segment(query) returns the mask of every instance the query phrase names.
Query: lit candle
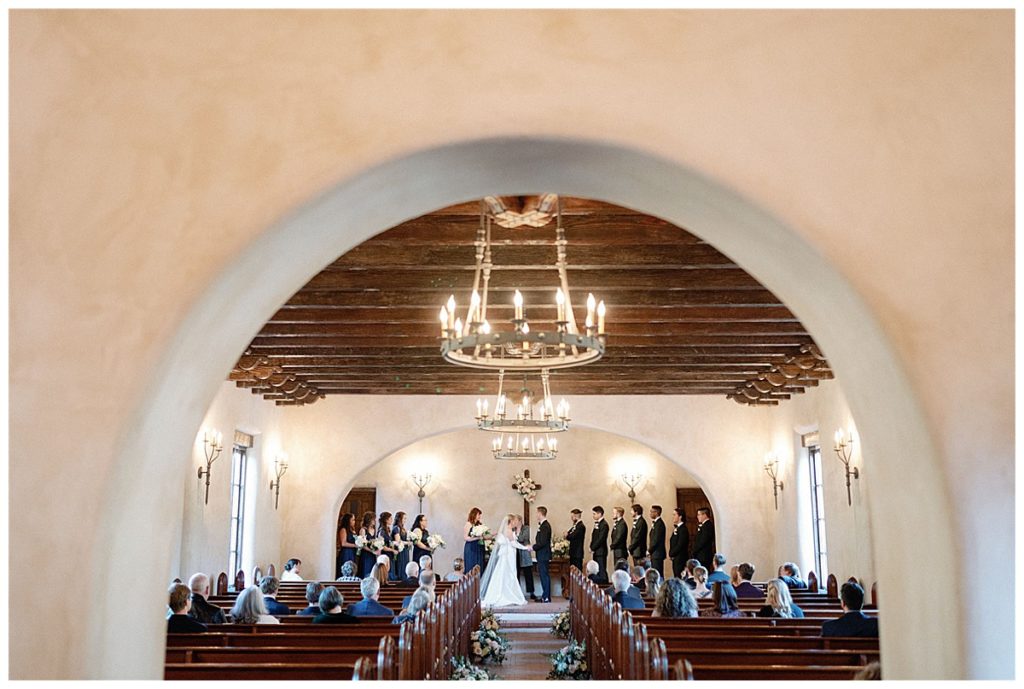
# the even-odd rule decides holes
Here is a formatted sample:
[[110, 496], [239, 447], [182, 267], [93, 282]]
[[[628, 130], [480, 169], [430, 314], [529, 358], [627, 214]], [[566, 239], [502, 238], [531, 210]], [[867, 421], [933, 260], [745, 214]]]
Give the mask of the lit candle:
[[544, 440], [540, 439], [537, 446], [538, 451], [543, 452], [544, 448]]
[[[529, 352], [530, 346], [529, 342], [524, 339], [522, 346], [524, 354]], [[524, 322], [522, 326], [522, 333], [525, 335], [529, 334], [530, 331], [528, 323]]]
[[489, 409], [488, 407], [489, 403], [488, 400], [484, 400], [483, 405], [483, 415], [485, 419], [488, 415], [489, 413]]
[[289, 462], [287, 454], [283, 453], [278, 457], [279, 466], [283, 469], [286, 469], [288, 466], [288, 462]]
[[838, 447], [842, 447], [844, 439], [843, 429], [841, 428], [836, 431], [835, 436], [835, 445]]
[[482, 400], [478, 398], [476, 401], [477, 412], [476, 416], [478, 419], [483, 417], [482, 416], [482, 409], [483, 407]]
[[471, 302], [469, 312], [467, 315], [467, 322], [477, 322], [479, 319], [479, 312], [481, 301], [480, 295], [474, 290], [471, 296]]
[[445, 333], [449, 326], [449, 318], [447, 309], [442, 305], [439, 315], [439, 319], [441, 324], [441, 328], [442, 338], [445, 334]]
[[606, 310], [605, 303], [602, 299], [597, 307], [598, 321], [598, 334], [604, 334], [605, 330], [605, 318]]
[[513, 438], [509, 435], [507, 447], [510, 452], [514, 449], [514, 442]]
[[454, 327], [454, 331], [456, 335], [461, 334], [463, 329], [463, 326], [461, 318], [455, 320]]
[[587, 314], [586, 321], [588, 327], [591, 327], [593, 322], [596, 305], [595, 299], [592, 293], [589, 293], [587, 300]]
[[448, 323], [448, 329], [453, 331], [454, 327], [454, 323], [455, 313], [456, 304], [454, 299], [454, 295], [451, 295], [447, 303]]
[[523, 320], [523, 297], [520, 291], [517, 289], [514, 294], [514, 299], [513, 299], [515, 308], [514, 315], [515, 320]]
[[500, 439], [496, 437], [493, 441], [492, 445], [492, 449], [496, 452], [500, 450]]
[[557, 452], [557, 438], [552, 438], [549, 444], [550, 448], [552, 452]]
[[565, 296], [561, 288], [558, 288], [556, 292], [556, 320], [560, 322], [566, 320], [565, 315]]

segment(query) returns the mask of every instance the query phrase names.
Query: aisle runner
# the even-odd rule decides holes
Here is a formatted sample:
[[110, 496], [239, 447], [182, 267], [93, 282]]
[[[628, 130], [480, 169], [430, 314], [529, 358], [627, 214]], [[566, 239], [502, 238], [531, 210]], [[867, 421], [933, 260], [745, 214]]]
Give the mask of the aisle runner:
[[553, 615], [568, 608], [564, 601], [548, 604], [532, 604], [524, 608], [505, 608], [496, 610], [501, 626], [501, 630], [512, 643], [507, 657], [503, 665], [487, 666], [500, 680], [544, 680], [551, 668], [549, 656], [564, 646], [567, 642], [552, 636], [549, 631]]

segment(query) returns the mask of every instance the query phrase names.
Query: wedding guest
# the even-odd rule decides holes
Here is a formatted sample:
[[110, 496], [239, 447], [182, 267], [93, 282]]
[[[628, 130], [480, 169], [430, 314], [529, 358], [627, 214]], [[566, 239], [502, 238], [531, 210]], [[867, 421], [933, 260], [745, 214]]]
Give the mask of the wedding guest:
[[444, 577], [444, 581], [457, 581], [465, 577], [463, 558], [456, 557], [453, 561], [453, 571]]
[[397, 553], [396, 549], [393, 547], [391, 535], [392, 529], [392, 513], [385, 511], [380, 513], [379, 518], [379, 526], [377, 530], [376, 537], [381, 539], [384, 544], [381, 550], [381, 555], [385, 555], [389, 561], [389, 579], [397, 579], [397, 571], [395, 571], [395, 560]]
[[323, 592], [324, 588], [319, 582], [309, 582], [306, 587], [305, 596], [308, 606], [302, 610], [297, 612], [296, 615], [305, 616], [315, 616], [321, 613], [319, 605], [320, 594]]
[[425, 571], [432, 571], [432, 557], [429, 555], [424, 555], [419, 558], [419, 565], [421, 573]]
[[[392, 569], [392, 573], [397, 580], [401, 579], [402, 574], [411, 560], [412, 554], [412, 545], [409, 541], [408, 534], [405, 526], [406, 512], [400, 511], [395, 514], [394, 525], [391, 530], [390, 538], [397, 552], [395, 558]], [[399, 544], [401, 544], [401, 550], [399, 551]]]
[[293, 614], [288, 606], [280, 603], [276, 600], [279, 585], [279, 581], [276, 577], [270, 576], [264, 576], [260, 581], [259, 587], [263, 594], [264, 604], [268, 613], [275, 616], [279, 615], [283, 616]]
[[780, 579], [775, 579], [767, 582], [767, 589], [766, 604], [755, 614], [759, 617], [804, 618], [804, 612], [792, 600], [788, 586]]
[[338, 533], [338, 550], [336, 576], [342, 576], [342, 570], [344, 563], [356, 560], [355, 532], [355, 518], [353, 513], [346, 513], [342, 517]]
[[624, 509], [617, 506], [613, 508], [613, 523], [611, 528], [610, 545], [613, 562], [628, 557], [628, 528], [624, 520]]
[[190, 588], [181, 583], [172, 583], [168, 590], [169, 601], [168, 606], [171, 613], [167, 618], [167, 633], [183, 633], [204, 632], [209, 629], [206, 625], [189, 616], [192, 605]]
[[643, 565], [647, 551], [647, 546], [648, 526], [643, 517], [643, 506], [636, 504], [631, 506], [632, 516], [632, 527], [628, 547], [634, 566]]
[[370, 576], [378, 581], [381, 588], [390, 584], [390, 560], [385, 554], [380, 554], [371, 571]]
[[836, 619], [825, 622], [822, 627], [822, 636], [863, 637], [878, 637], [878, 619], [866, 616], [862, 611], [864, 599], [864, 591], [858, 584], [847, 582], [842, 585], [840, 592], [841, 606], [844, 614]]
[[418, 588], [420, 569], [419, 564], [415, 562], [409, 562], [406, 567], [405, 572], [405, 579], [402, 580], [402, 585], [407, 586], [417, 586]]
[[602, 506], [598, 505], [593, 507], [592, 514], [595, 522], [591, 537], [590, 550], [592, 554], [592, 558], [598, 563], [600, 573], [607, 578], [608, 538], [610, 529], [608, 524], [604, 517], [604, 510]]
[[569, 544], [569, 552], [568, 554], [570, 567], [575, 567], [583, 571], [584, 546], [586, 530], [581, 519], [582, 512], [578, 509], [573, 509], [570, 514], [571, 524], [570, 528], [565, 533], [565, 537]]
[[729, 575], [729, 582], [735, 588], [739, 585], [741, 581], [739, 573], [739, 569], [738, 565], [735, 565], [730, 568]]
[[649, 533], [649, 542], [647, 548], [647, 554], [650, 558], [651, 568], [657, 571], [660, 577], [664, 575], [664, 563], [667, 556], [666, 541], [666, 527], [662, 517], [662, 506], [653, 504], [650, 510], [651, 523]]
[[427, 556], [431, 555], [432, 551], [427, 543], [430, 534], [428, 528], [428, 520], [425, 515], [420, 514], [415, 517], [411, 531], [421, 531], [419, 539], [413, 539], [413, 550], [411, 558], [415, 561], [420, 560], [423, 556]]
[[600, 568], [597, 562], [593, 560], [591, 560], [586, 563], [586, 569], [587, 579], [600, 586], [606, 586], [609, 582], [606, 576], [600, 572]]
[[479, 566], [482, 572], [484, 565], [484, 541], [482, 536], [474, 536], [472, 530], [476, 527], [482, 524], [482, 512], [478, 507], [473, 507], [470, 511], [464, 526], [464, 538], [465, 542], [463, 558], [467, 569], [471, 571], [474, 567]]
[[755, 572], [755, 568], [751, 563], [743, 562], [737, 568], [737, 572], [740, 580], [739, 584], [735, 586], [736, 592], [738, 598], [755, 598], [760, 599], [765, 597], [765, 593], [759, 587], [752, 585], [751, 580]]
[[337, 579], [338, 582], [349, 583], [355, 583], [362, 580], [356, 575], [356, 567], [355, 562], [350, 560], [351, 561], [344, 562], [341, 568], [340, 576]]
[[406, 622], [413, 622], [420, 611], [429, 607], [430, 602], [429, 597], [425, 591], [417, 591], [411, 598], [407, 607], [397, 616], [392, 621], [393, 624], [402, 624]]
[[614, 570], [619, 570], [629, 572], [630, 570], [627, 558], [621, 558], [615, 561]]
[[698, 565], [694, 569], [694, 573], [693, 577], [695, 584], [693, 594], [696, 599], [701, 599], [710, 597], [712, 592], [707, 585], [707, 579], [708, 573], [706, 568]]
[[223, 610], [219, 607], [211, 604], [207, 601], [210, 591], [210, 581], [208, 575], [201, 573], [196, 573], [191, 576], [188, 583], [191, 594], [191, 608], [188, 615], [199, 622], [206, 624], [226, 624], [226, 618]]
[[808, 589], [808, 584], [801, 577], [800, 571], [797, 565], [791, 562], [782, 564], [779, 576], [787, 585], [791, 589]]
[[651, 599], [655, 598], [662, 583], [662, 578], [656, 569], [650, 568], [645, 572], [644, 579], [644, 598]]
[[708, 585], [710, 586], [717, 582], [721, 582], [731, 584], [730, 574], [725, 571], [727, 560], [725, 554], [717, 553], [712, 560], [712, 570], [708, 577]]
[[254, 585], [243, 590], [236, 599], [235, 603], [230, 612], [234, 624], [279, 624], [280, 620], [268, 613], [261, 589]]
[[364, 616], [385, 616], [394, 617], [394, 611], [391, 609], [382, 605], [378, 602], [380, 585], [377, 580], [368, 576], [361, 581], [360, 588], [363, 599], [349, 607], [349, 614], [359, 617]]
[[642, 593], [646, 591], [646, 569], [641, 565], [632, 567], [630, 573], [632, 584]]
[[697, 509], [697, 518], [698, 526], [694, 541], [693, 554], [693, 558], [697, 560], [706, 567], [711, 566], [714, 553], [715, 553], [715, 535], [714, 524], [710, 517], [710, 509], [706, 507], [702, 507]]
[[739, 608], [734, 588], [728, 581], [718, 581], [713, 583], [712, 594], [712, 608], [701, 611], [700, 617], [721, 617], [725, 618], [742, 617], [747, 617]]
[[285, 582], [292, 582], [303, 581], [301, 574], [301, 559], [293, 558], [287, 561], [284, 567], [280, 581]]
[[358, 562], [358, 577], [363, 578], [368, 577], [375, 563], [377, 555], [369, 544], [375, 538], [376, 528], [376, 518], [374, 512], [368, 511], [363, 514], [358, 535], [362, 537], [366, 540], [366, 545], [359, 551]]
[[685, 524], [684, 511], [680, 508], [674, 508], [672, 516], [673, 522], [673, 529], [670, 539], [668, 556], [671, 560], [672, 564], [673, 577], [680, 578], [685, 570], [685, 563], [689, 547], [689, 534]]
[[[419, 586], [417, 590], [428, 594], [430, 603], [434, 602], [436, 598], [435, 590], [436, 588], [436, 577], [433, 572], [428, 571], [420, 572], [419, 579]], [[408, 607], [412, 597], [416, 592], [403, 598], [402, 608]]]
[[[689, 559], [686, 563], [683, 580], [689, 586], [693, 589], [695, 588], [696, 584], [694, 577], [695, 568], [703, 566], [701, 562], [695, 559]], [[705, 576], [707, 575], [707, 571], [705, 567]]]
[[695, 618], [699, 616], [698, 605], [689, 588], [681, 579], [673, 577], [665, 580], [658, 590], [654, 605], [652, 616], [672, 618]]
[[343, 611], [344, 598], [335, 587], [331, 586], [324, 589], [320, 594], [318, 601], [319, 612], [311, 622], [315, 624], [356, 624], [360, 620], [356, 617]]
[[638, 596], [630, 595], [629, 591], [631, 582], [629, 574], [620, 570], [616, 570], [612, 575], [611, 579], [613, 591], [612, 600], [621, 605], [623, 609], [644, 609], [645, 605], [643, 599]]

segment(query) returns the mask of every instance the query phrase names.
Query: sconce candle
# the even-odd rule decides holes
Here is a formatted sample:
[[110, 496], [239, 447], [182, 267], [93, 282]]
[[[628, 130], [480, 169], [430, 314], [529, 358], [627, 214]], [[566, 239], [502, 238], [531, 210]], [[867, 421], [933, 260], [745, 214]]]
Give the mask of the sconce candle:
[[210, 475], [212, 464], [219, 456], [222, 449], [222, 434], [214, 429], [204, 431], [203, 438], [204, 452], [206, 460], [206, 464], [205, 471], [202, 466], [198, 470], [198, 476], [201, 480], [205, 475], [205, 493], [204, 504], [208, 504], [208, 500], [210, 483]]
[[778, 491], [784, 489], [784, 482], [778, 481], [779, 469], [779, 461], [777, 455], [770, 451], [765, 457], [764, 462], [764, 469], [766, 473], [771, 479], [773, 483], [773, 490], [775, 505], [775, 509], [778, 510]]
[[854, 443], [854, 437], [852, 432], [845, 433], [843, 428], [839, 428], [836, 432], [834, 437], [835, 443], [834, 450], [840, 460], [844, 465], [847, 491], [848, 495], [848, 505], [852, 506], [851, 477], [855, 479], [859, 479], [859, 469], [856, 467], [851, 468], [850, 463], [852, 456], [852, 447]]
[[621, 478], [626, 485], [630, 488], [628, 495], [630, 502], [634, 500], [636, 496], [635, 488], [643, 481], [643, 474], [623, 474]]
[[270, 485], [270, 489], [274, 491], [274, 495], [275, 503], [274, 505], [275, 511], [278, 507], [279, 493], [281, 482], [281, 478], [288, 468], [288, 456], [282, 452], [275, 460], [275, 469], [276, 479], [271, 481]]

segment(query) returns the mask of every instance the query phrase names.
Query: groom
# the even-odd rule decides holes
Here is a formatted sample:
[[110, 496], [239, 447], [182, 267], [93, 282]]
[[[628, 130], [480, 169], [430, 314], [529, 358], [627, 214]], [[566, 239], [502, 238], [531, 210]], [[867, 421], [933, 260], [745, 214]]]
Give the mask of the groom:
[[549, 563], [551, 559], [551, 525], [546, 521], [547, 509], [543, 506], [537, 506], [536, 515], [538, 524], [535, 544], [532, 549], [536, 552], [537, 565], [542, 591], [541, 602], [551, 602], [550, 589]]

